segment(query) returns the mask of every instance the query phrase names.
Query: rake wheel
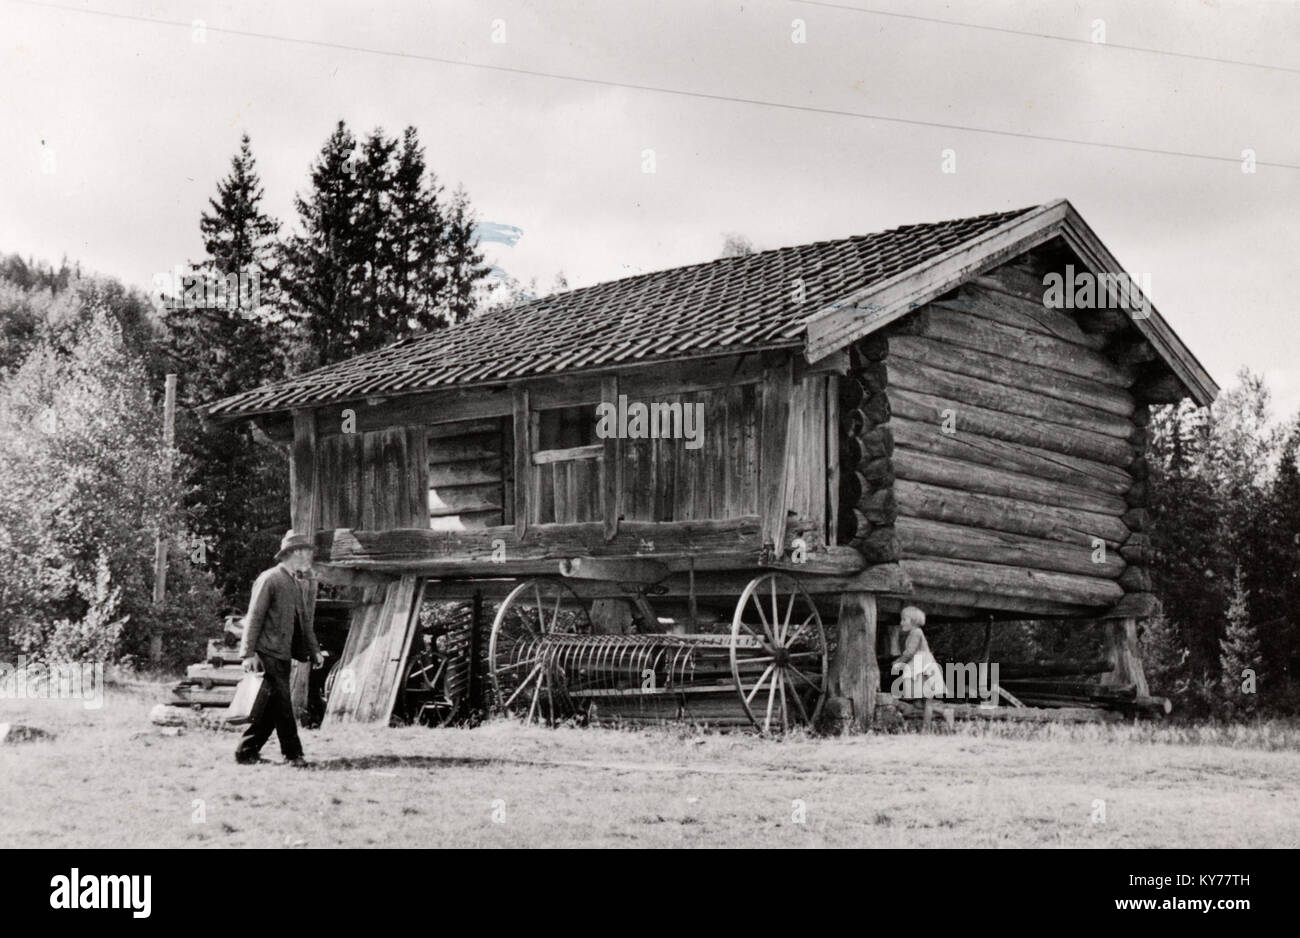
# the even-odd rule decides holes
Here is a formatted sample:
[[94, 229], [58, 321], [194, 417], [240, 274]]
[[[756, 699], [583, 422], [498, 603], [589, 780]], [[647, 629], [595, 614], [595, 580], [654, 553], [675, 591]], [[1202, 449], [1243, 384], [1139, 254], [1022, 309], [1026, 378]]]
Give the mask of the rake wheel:
[[494, 707], [499, 711], [522, 717], [525, 722], [543, 721], [552, 726], [576, 713], [578, 709], [569, 694], [561, 655], [556, 654], [548, 638], [569, 635], [590, 635], [592, 630], [587, 605], [565, 582], [549, 578], [535, 578], [520, 583], [503, 600], [493, 621], [489, 646], [489, 658]]
[[780, 573], [767, 573], [752, 580], [741, 594], [733, 618], [730, 647], [730, 668], [744, 711], [755, 726], [764, 734], [789, 731], [793, 725], [814, 726], [825, 700], [828, 677], [828, 650], [822, 620], [811, 597], [795, 579]]

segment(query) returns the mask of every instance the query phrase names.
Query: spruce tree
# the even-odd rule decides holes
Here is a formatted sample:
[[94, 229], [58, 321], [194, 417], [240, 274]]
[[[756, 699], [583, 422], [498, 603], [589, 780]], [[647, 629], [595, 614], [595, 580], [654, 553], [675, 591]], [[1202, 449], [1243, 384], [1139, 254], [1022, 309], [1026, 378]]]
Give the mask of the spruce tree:
[[393, 175], [387, 238], [391, 249], [394, 317], [399, 337], [414, 331], [428, 331], [445, 325], [437, 300], [446, 287], [447, 277], [439, 262], [439, 253], [445, 234], [445, 222], [439, 200], [443, 191], [434, 174], [427, 169], [425, 153], [414, 127], [407, 127], [404, 132]]
[[214, 400], [256, 386], [278, 374], [281, 360], [280, 342], [269, 320], [277, 221], [260, 210], [263, 193], [248, 135], [243, 135], [238, 153], [232, 158], [230, 174], [217, 183], [217, 194], [199, 220], [206, 257], [192, 267], [199, 282], [178, 295], [166, 319], [173, 355], [183, 363], [185, 378], [184, 394], [191, 403]]
[[467, 320], [474, 310], [474, 286], [487, 275], [489, 268], [483, 265], [484, 256], [478, 249], [478, 242], [474, 230], [475, 221], [468, 203], [468, 198], [462, 188], [455, 193], [447, 220], [440, 258], [447, 280], [440, 305], [445, 324], [454, 324]]
[[233, 610], [247, 600], [247, 589], [288, 524], [287, 495], [283, 458], [272, 447], [258, 443], [248, 422], [220, 425], [203, 423], [191, 408], [281, 378], [285, 369], [282, 327], [273, 314], [277, 222], [262, 210], [263, 191], [247, 135], [243, 136], [229, 174], [217, 183], [217, 193], [199, 219], [206, 256], [191, 267], [210, 285], [235, 274], [241, 288], [219, 294], [219, 302], [210, 302], [216, 291], [206, 290], [199, 305], [187, 304], [185, 292], [166, 318], [170, 353], [178, 373], [180, 399], [185, 406], [177, 416], [177, 445], [188, 457], [185, 503], [191, 529], [202, 544], [190, 542], [182, 553], [196, 558], [211, 572]]
[[394, 319], [396, 313], [392, 299], [393, 248], [389, 223], [393, 183], [392, 159], [397, 143], [385, 137], [381, 129], [376, 128], [362, 146], [356, 162], [359, 193], [356, 216], [352, 228], [359, 293], [356, 309], [354, 352], [365, 352], [385, 345], [400, 334]]
[[1234, 575], [1232, 593], [1227, 607], [1225, 633], [1220, 642], [1221, 681], [1226, 711], [1229, 715], [1243, 715], [1253, 713], [1257, 709], [1261, 654], [1258, 637], [1250, 619], [1249, 608], [1249, 593], [1245, 587], [1242, 572], [1239, 566]]
[[361, 333], [362, 268], [370, 247], [361, 243], [354, 226], [361, 212], [362, 188], [355, 136], [340, 120], [311, 169], [311, 189], [306, 197], [299, 196], [294, 200], [302, 232], [291, 236], [283, 243], [280, 285], [288, 313], [300, 332], [297, 366], [307, 369], [339, 361], [356, 353]]

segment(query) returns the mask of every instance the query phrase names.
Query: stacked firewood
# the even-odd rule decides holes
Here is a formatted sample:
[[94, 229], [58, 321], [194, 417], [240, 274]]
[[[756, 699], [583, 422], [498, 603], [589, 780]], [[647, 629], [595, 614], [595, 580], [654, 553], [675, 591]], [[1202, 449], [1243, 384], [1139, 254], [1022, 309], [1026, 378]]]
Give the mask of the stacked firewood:
[[224, 664], [220, 668], [205, 662], [188, 666], [185, 678], [172, 687], [169, 704], [177, 706], [202, 707], [228, 707], [235, 696], [235, 689], [245, 673], [238, 663]]

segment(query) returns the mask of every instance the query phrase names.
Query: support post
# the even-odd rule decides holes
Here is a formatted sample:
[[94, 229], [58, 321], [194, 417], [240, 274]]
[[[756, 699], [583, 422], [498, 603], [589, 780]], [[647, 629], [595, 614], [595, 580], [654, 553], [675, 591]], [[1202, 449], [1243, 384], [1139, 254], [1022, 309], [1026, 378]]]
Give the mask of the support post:
[[515, 387], [513, 395], [514, 488], [513, 499], [516, 537], [522, 539], [526, 533], [531, 509], [529, 495], [532, 480], [531, 453], [532, 446], [529, 395], [527, 388]]
[[835, 657], [831, 664], [829, 678], [829, 697], [844, 698], [850, 702], [852, 726], [860, 731], [869, 729], [874, 718], [880, 678], [876, 647], [877, 635], [877, 602], [875, 594], [867, 592], [845, 592], [841, 597], [838, 626], [838, 643]]
[[1150, 693], [1142, 662], [1138, 642], [1137, 629], [1138, 619], [1126, 618], [1103, 620], [1106, 642], [1106, 655], [1113, 669], [1102, 678], [1103, 685], [1133, 685], [1138, 698], [1150, 697]]
[[793, 357], [788, 356], [765, 367], [761, 389], [762, 410], [760, 430], [759, 483], [761, 542], [765, 550], [770, 547], [775, 557], [781, 557], [784, 551], [787, 506], [786, 501], [787, 443], [790, 402], [793, 391]]
[[[620, 507], [619, 503], [621, 463], [621, 441], [616, 431], [603, 439], [602, 474], [602, 488], [601, 499], [604, 529], [604, 541], [609, 542], [617, 535]], [[616, 374], [602, 379], [601, 388], [602, 403], [609, 404], [618, 410], [619, 382]]]

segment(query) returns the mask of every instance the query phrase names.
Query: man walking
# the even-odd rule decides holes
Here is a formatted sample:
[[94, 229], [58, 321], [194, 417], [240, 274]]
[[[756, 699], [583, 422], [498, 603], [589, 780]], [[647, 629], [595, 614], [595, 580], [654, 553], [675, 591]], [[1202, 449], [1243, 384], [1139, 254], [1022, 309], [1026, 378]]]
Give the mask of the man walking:
[[253, 711], [253, 720], [242, 736], [235, 754], [236, 761], [242, 764], [261, 762], [260, 751], [274, 730], [278, 736], [281, 750], [286, 762], [299, 767], [307, 765], [299, 738], [290, 689], [291, 660], [311, 661], [313, 668], [320, 668], [324, 661], [312, 627], [307, 618], [300, 587], [295, 574], [311, 568], [314, 544], [309, 536], [289, 531], [283, 538], [276, 557], [277, 565], [259, 575], [253, 587], [240, 649], [244, 671], [251, 673], [265, 672], [263, 690]]

